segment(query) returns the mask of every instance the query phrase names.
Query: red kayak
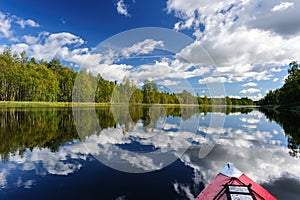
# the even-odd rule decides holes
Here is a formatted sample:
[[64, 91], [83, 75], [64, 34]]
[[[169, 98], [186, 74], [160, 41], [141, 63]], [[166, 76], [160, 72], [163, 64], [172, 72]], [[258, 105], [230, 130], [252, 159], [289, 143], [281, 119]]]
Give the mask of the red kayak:
[[235, 167], [232, 163], [228, 163], [224, 168], [213, 180], [199, 195], [195, 200], [275, 200], [277, 199], [261, 186], [252, 180]]

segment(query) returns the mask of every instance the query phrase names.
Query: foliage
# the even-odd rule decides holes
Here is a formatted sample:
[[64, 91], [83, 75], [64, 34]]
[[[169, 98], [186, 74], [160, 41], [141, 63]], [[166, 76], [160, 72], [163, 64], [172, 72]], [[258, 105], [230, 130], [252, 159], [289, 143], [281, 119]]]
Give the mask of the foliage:
[[68, 101], [72, 101], [72, 93], [74, 81], [77, 73], [72, 69], [62, 66], [59, 60], [55, 58], [49, 62], [42, 62], [38, 65], [33, 57], [28, 63], [28, 58], [26, 52], [22, 52], [20, 56], [15, 53], [12, 57], [9, 49], [5, 49], [2, 55], [0, 53], [0, 101]]
[[288, 71], [288, 76], [285, 81], [284, 85], [280, 88], [273, 91], [269, 91], [265, 97], [258, 102], [261, 105], [290, 105], [299, 104], [300, 102], [300, 65], [296, 62], [294, 61], [289, 64], [290, 68]]

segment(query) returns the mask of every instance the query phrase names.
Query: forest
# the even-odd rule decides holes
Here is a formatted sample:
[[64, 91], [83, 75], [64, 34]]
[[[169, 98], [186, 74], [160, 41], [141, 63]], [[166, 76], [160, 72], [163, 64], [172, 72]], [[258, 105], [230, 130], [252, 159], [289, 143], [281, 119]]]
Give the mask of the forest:
[[294, 61], [289, 64], [288, 75], [283, 86], [273, 91], [269, 91], [266, 96], [259, 101], [258, 104], [264, 106], [266, 105], [277, 106], [275, 105], [283, 107], [281, 108], [300, 105], [300, 65], [295, 61]]
[[164, 91], [159, 91], [157, 84], [153, 81], [145, 80], [142, 87], [138, 88], [134, 82], [125, 77], [121, 83], [106, 80], [99, 74], [96, 76], [85, 70], [76, 71], [73, 69], [62, 65], [59, 59], [54, 58], [50, 61], [42, 60], [38, 61], [33, 57], [29, 59], [25, 51], [19, 53], [12, 53], [9, 48], [5, 48], [0, 56], [0, 101], [34, 101], [57, 102], [86, 102], [109, 103], [156, 104], [188, 104], [211, 105], [254, 105], [253, 101], [246, 97], [240, 99], [227, 97], [225, 98], [210, 98], [206, 96], [193, 95], [189, 91], [185, 90], [179, 93], [172, 93]]

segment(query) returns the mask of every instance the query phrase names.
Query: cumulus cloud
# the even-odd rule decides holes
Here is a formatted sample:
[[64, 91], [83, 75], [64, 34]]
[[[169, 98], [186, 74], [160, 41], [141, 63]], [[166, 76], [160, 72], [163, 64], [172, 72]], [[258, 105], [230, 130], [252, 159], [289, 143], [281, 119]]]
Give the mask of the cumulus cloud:
[[215, 83], [223, 83], [228, 82], [228, 78], [227, 80], [225, 77], [208, 77], [201, 79], [197, 82], [200, 84]]
[[271, 68], [271, 72], [281, 72], [282, 70], [283, 69], [278, 67], [278, 68], [273, 67], [275, 68]]
[[100, 67], [100, 71], [102, 69], [104, 69], [100, 72], [104, 79], [111, 80], [111, 81], [116, 80], [119, 82], [121, 82], [125, 76], [127, 77], [129, 76], [129, 72], [133, 67], [134, 66], [123, 64], [111, 64], [113, 65], [108, 65], [104, 67]]
[[244, 84], [243, 83], [242, 87], [256, 87], [257, 85], [257, 83], [251, 82], [248, 83]]
[[164, 42], [162, 41], [158, 41], [151, 39], [145, 39], [144, 41], [138, 42], [134, 44], [130, 47], [124, 48], [122, 51], [123, 56], [128, 57], [132, 55], [138, 55], [147, 54], [153, 52], [154, 49], [159, 48], [164, 46]]
[[[183, 29], [192, 28], [197, 39], [194, 43], [184, 49], [180, 54], [187, 58], [191, 62], [199, 64], [211, 63], [210, 61], [203, 57], [198, 53], [201, 48], [205, 48], [218, 67], [216, 67], [214, 75], [221, 77], [226, 76], [229, 81], [260, 80], [270, 80], [273, 72], [269, 70], [274, 66], [283, 66], [290, 62], [290, 60], [300, 60], [299, 53], [300, 46], [295, 44], [300, 44], [300, 20], [300, 13], [296, 10], [300, 7], [296, 2], [287, 4], [281, 4], [280, 0], [263, 2], [257, 0], [253, 1], [244, 0], [234, 1], [229, 0], [223, 1], [191, 1], [187, 2], [183, 0], [169, 0], [167, 3], [167, 12], [175, 15], [179, 20], [175, 25], [174, 29]], [[290, 9], [281, 10], [281, 12], [273, 12], [270, 10], [277, 5], [281, 5], [281, 7], [289, 7]], [[244, 72], [238, 71], [241, 69], [248, 69]]]
[[300, 18], [299, 20], [300, 14], [298, 11], [300, 7], [300, 4], [296, 1], [292, 2], [294, 6], [291, 6], [287, 9], [279, 10], [275, 12], [269, 11], [273, 8], [277, 6], [274, 5], [279, 5], [282, 3], [278, 0], [274, 1], [266, 1], [262, 2], [260, 9], [259, 7], [259, 12], [255, 12], [254, 7], [250, 12], [254, 12], [257, 15], [251, 19], [248, 24], [250, 28], [257, 28], [275, 33], [285, 37], [285, 39], [289, 39], [291, 38], [286, 38], [286, 36], [298, 36], [300, 31], [300, 25], [299, 27]]
[[256, 94], [258, 95], [252, 95], [248, 96], [249, 98], [255, 101], [257, 101], [263, 98], [265, 96], [260, 93]]
[[[41, 32], [37, 37], [28, 35], [23, 36], [24, 43], [16, 43], [11, 46], [11, 48], [17, 50], [15, 51], [20, 52], [25, 49], [31, 57], [32, 56], [38, 59], [42, 59], [49, 60], [55, 57], [61, 58], [67, 61], [72, 62], [73, 55], [79, 53], [79, 48], [78, 47], [84, 43], [84, 40], [77, 36], [73, 34], [66, 32], [55, 33], [51, 34], [47, 32]], [[81, 53], [84, 51], [81, 49]], [[70, 48], [72, 45], [73, 49]]]
[[245, 89], [240, 91], [241, 94], [250, 94], [257, 93], [261, 92], [261, 90], [256, 88], [248, 88], [250, 89]]
[[0, 38], [8, 38], [13, 41], [18, 41], [18, 38], [16, 38], [15, 39], [13, 30], [11, 29], [12, 23], [14, 23], [20, 25], [23, 30], [26, 26], [33, 27], [38, 27], [40, 26], [38, 23], [31, 19], [23, 19], [14, 15], [7, 14], [0, 11]]
[[25, 43], [29, 44], [33, 44], [37, 43], [38, 39], [39, 38], [30, 35], [26, 35], [24, 36], [23, 37], [23, 38], [25, 42]]
[[15, 22], [20, 25], [23, 30], [26, 26], [33, 27], [39, 27], [40, 25], [38, 23], [31, 19], [23, 20], [25, 19], [20, 19], [17, 21]]
[[12, 35], [11, 26], [11, 19], [8, 18], [4, 13], [0, 12], [0, 39], [1, 37], [8, 38]]
[[281, 3], [275, 6], [270, 10], [274, 12], [278, 11], [282, 11], [294, 6], [294, 3], [292, 2], [281, 2]]
[[247, 117], [249, 118], [243, 117], [242, 117], [239, 119], [243, 122], [245, 122], [251, 124], [256, 124], [260, 122], [260, 121], [259, 117], [257, 120], [257, 118], [253, 118]]
[[127, 7], [124, 2], [124, 0], [119, 0], [116, 5], [117, 6], [116, 8], [118, 13], [127, 17], [130, 17], [130, 14], [128, 12]]
[[211, 70], [207, 67], [196, 67], [191, 70], [187, 70], [192, 66], [190, 63], [180, 62], [180, 61], [176, 59], [175, 60], [166, 58], [159, 61], [157, 61], [153, 64], [143, 64], [137, 67], [136, 67], [131, 71], [130, 72], [129, 77], [135, 80], [141, 80], [148, 79], [155, 80], [174, 79], [178, 79], [176, 80], [172, 80], [174, 81], [185, 80], [185, 79], [194, 77], [201, 76], [204, 74], [209, 72]]
[[170, 86], [179, 84], [181, 82], [177, 81], [167, 80], [162, 80], [164, 81], [159, 81], [158, 84], [164, 86]]
[[1, 188], [5, 187], [7, 183], [7, 179], [8, 171], [5, 169], [1, 169], [0, 174], [0, 186]]

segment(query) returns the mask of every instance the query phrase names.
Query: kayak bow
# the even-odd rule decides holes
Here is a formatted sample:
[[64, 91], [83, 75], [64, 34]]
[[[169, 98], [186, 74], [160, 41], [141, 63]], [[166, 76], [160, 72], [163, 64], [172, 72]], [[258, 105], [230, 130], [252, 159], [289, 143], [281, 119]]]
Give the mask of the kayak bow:
[[234, 167], [233, 163], [228, 163], [223, 169], [212, 181], [199, 195], [196, 200], [276, 200], [276, 198], [272, 195], [260, 185], [256, 183], [244, 174], [241, 171]]

